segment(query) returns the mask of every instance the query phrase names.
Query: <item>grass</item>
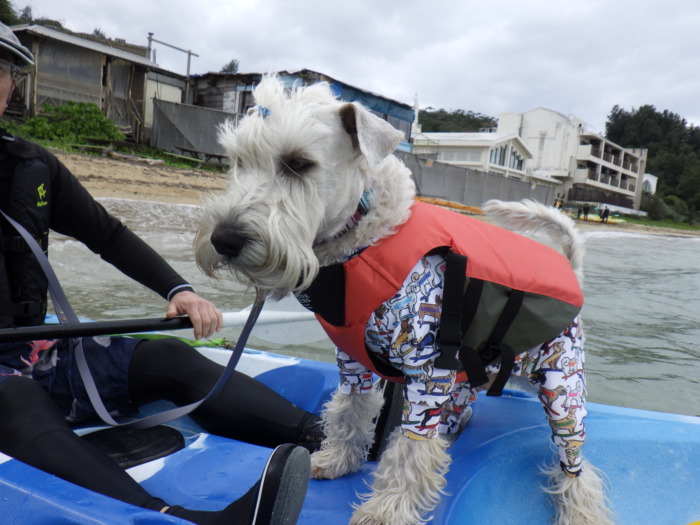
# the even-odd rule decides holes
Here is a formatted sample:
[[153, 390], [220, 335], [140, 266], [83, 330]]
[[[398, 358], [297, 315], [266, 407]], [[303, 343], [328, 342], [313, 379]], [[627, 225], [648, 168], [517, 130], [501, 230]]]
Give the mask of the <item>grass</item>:
[[627, 223], [653, 227], [671, 228], [686, 231], [700, 231], [700, 226], [698, 225], [681, 222], [677, 222], [669, 220], [653, 220], [646, 218], [642, 218], [635, 216], [625, 215], [621, 216]]

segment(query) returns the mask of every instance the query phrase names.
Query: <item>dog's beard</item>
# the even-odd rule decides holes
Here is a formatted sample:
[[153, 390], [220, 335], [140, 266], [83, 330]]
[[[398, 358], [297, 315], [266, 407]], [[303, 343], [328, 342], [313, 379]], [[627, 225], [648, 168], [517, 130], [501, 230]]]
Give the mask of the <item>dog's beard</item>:
[[[307, 199], [290, 207], [289, 196], [272, 205], [257, 198], [253, 203], [248, 195], [239, 205], [230, 206], [230, 195], [224, 195], [205, 203], [205, 214], [195, 239], [195, 252], [197, 264], [204, 273], [213, 277], [218, 277], [222, 269], [229, 269], [240, 282], [248, 282], [259, 289], [267, 291], [271, 298], [278, 299], [290, 293], [306, 289], [318, 274], [319, 262], [313, 250], [313, 242], [322, 219], [323, 212], [321, 206]], [[210, 239], [217, 225], [226, 225], [248, 239], [237, 257], [227, 257], [217, 252]]]

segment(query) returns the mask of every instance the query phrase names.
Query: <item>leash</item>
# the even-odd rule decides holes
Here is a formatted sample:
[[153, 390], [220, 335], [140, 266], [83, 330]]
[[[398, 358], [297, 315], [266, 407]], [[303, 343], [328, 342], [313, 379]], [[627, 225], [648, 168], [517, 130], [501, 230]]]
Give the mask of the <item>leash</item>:
[[[254, 303], [227, 365], [219, 379], [206, 396], [200, 400], [190, 404], [168, 410], [126, 423], [119, 423], [111, 415], [104, 405], [86, 360], [81, 338], [70, 339], [70, 344], [75, 353], [76, 363], [82, 380], [91, 403], [100, 419], [108, 425], [127, 428], [142, 429], [163, 424], [188, 414], [212, 397], [231, 377], [243, 352], [247, 341], [265, 302], [265, 295], [261, 290], [257, 289]], [[0, 210], [1, 214], [20, 234], [34, 254], [48, 280], [50, 295], [60, 324], [80, 324], [80, 320], [73, 310], [60, 285], [59, 281], [44, 252], [40, 246], [24, 227]]]

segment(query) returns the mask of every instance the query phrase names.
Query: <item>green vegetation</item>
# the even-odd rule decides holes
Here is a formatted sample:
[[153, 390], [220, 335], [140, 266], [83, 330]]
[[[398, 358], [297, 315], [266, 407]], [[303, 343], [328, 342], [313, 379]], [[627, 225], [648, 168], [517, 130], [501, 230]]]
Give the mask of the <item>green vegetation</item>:
[[26, 6], [17, 12], [11, 0], [0, 0], [0, 22], [10, 26], [21, 24], [35, 24], [62, 29], [64, 25], [59, 21], [50, 19], [43, 17], [34, 18], [33, 11], [31, 5]]
[[[124, 136], [113, 122], [102, 114], [98, 106], [90, 103], [75, 103], [71, 102], [61, 106], [43, 105], [41, 115], [27, 119], [23, 124], [6, 121], [1, 124], [10, 133], [38, 143], [46, 147], [72, 152], [101, 155], [108, 149], [145, 158], [162, 160], [166, 166], [191, 169], [199, 164], [199, 160], [178, 155], [174, 155], [146, 145], [126, 143]], [[221, 166], [203, 165], [200, 169], [211, 171], [222, 171]]]
[[20, 125], [12, 124], [8, 125], [8, 131], [28, 139], [53, 147], [64, 147], [77, 144], [83, 144], [87, 138], [118, 141], [124, 140], [124, 136], [112, 121], [103, 115], [99, 107], [91, 103], [85, 103], [69, 102], [64, 105], [56, 106], [45, 104], [40, 115], [28, 119]]
[[690, 224], [683, 222], [679, 222], [666, 219], [660, 220], [655, 220], [648, 218], [644, 218], [636, 216], [625, 215], [620, 217], [623, 218], [626, 223], [635, 224], [654, 227], [658, 227], [671, 228], [686, 231], [700, 231], [700, 226]]
[[220, 72], [223, 73], [237, 73], [239, 69], [239, 60], [234, 58], [228, 62], [221, 68]]
[[606, 126], [606, 138], [624, 147], [648, 149], [647, 172], [659, 177], [659, 182], [656, 196], [645, 196], [642, 209], [648, 212], [650, 218], [658, 220], [682, 221], [690, 223], [697, 222], [700, 218], [700, 128], [689, 124], [680, 116], [667, 110], [660, 112], [652, 105], [645, 105], [636, 110], [627, 111], [616, 105], [609, 114]]
[[477, 132], [481, 129], [486, 128], [493, 128], [497, 126], [497, 119], [482, 114], [469, 111], [457, 110], [449, 112], [443, 109], [435, 110], [428, 108], [429, 109], [419, 111], [419, 121], [423, 132]]

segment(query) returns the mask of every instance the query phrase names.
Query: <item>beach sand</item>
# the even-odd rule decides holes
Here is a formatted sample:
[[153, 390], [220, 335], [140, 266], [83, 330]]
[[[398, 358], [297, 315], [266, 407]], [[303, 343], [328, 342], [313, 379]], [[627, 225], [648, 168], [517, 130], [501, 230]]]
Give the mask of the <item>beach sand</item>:
[[[95, 156], [52, 151], [95, 197], [106, 197], [142, 200], [178, 204], [200, 204], [208, 194], [220, 192], [227, 187], [227, 173], [188, 169], [173, 168], [160, 165], [151, 165], [126, 159]], [[690, 231], [625, 223], [617, 224], [611, 223], [605, 224], [592, 220], [588, 221], [576, 220], [577, 226], [583, 231], [612, 231], [681, 237], [700, 237], [700, 230]], [[472, 214], [477, 218], [485, 218], [481, 215]]]

